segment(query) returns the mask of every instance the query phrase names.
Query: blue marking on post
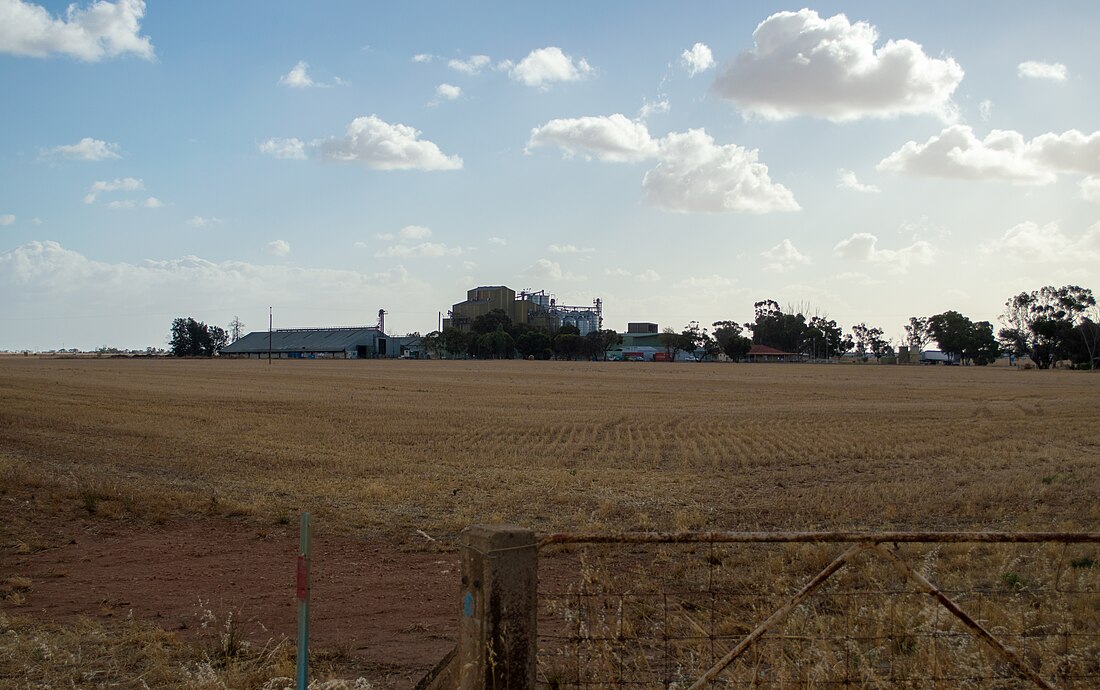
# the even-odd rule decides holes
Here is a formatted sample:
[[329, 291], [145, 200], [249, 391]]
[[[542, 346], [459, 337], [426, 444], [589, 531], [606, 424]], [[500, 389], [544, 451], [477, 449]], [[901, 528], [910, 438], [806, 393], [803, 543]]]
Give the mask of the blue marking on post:
[[471, 592], [466, 592], [463, 603], [463, 612], [465, 617], [474, 617], [474, 599]]

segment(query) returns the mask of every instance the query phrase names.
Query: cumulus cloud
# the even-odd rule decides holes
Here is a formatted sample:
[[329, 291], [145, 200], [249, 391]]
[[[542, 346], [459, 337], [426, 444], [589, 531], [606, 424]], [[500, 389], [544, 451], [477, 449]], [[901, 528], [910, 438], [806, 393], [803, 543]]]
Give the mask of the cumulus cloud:
[[525, 270], [525, 274], [531, 277], [557, 281], [581, 281], [586, 280], [586, 277], [576, 275], [568, 271], [563, 269], [560, 263], [551, 261], [547, 259], [539, 259], [531, 266]]
[[148, 37], [139, 35], [146, 2], [139, 0], [97, 1], [82, 10], [75, 3], [68, 6], [63, 17], [55, 18], [41, 6], [21, 0], [0, 0], [0, 52], [29, 57], [46, 57], [56, 53], [91, 62], [127, 54], [132, 54], [147, 59], [154, 59], [154, 49]]
[[53, 155], [60, 156], [74, 160], [91, 161], [99, 161], [109, 159], [116, 159], [121, 157], [119, 152], [120, 148], [118, 144], [95, 139], [89, 137], [85, 137], [75, 144], [57, 146], [43, 151], [44, 155]]
[[424, 53], [414, 55], [410, 60], [415, 63], [429, 63], [433, 61], [434, 57], [432, 54]]
[[771, 249], [761, 253], [762, 257], [772, 260], [766, 265], [764, 270], [774, 272], [786, 272], [798, 266], [812, 264], [811, 257], [801, 253], [789, 239], [785, 239]]
[[260, 143], [259, 148], [261, 152], [278, 158], [287, 159], [306, 159], [305, 144], [302, 140], [295, 138], [272, 138]]
[[4, 214], [0, 216], [0, 226], [9, 226], [13, 224], [16, 220], [16, 216], [13, 214]]
[[661, 277], [654, 269], [648, 269], [635, 274], [634, 278], [637, 282], [648, 283], [653, 283], [661, 281]]
[[645, 175], [642, 186], [646, 201], [653, 206], [667, 210], [683, 212], [742, 212], [759, 214], [780, 211], [796, 211], [800, 209], [791, 192], [785, 187], [770, 180], [767, 166], [758, 161], [758, 152], [735, 145], [718, 145], [703, 129], [693, 129], [683, 133], [670, 133], [660, 141], [659, 164]]
[[264, 251], [269, 254], [280, 257], [288, 255], [290, 252], [290, 243], [282, 239], [269, 242], [265, 246]]
[[912, 264], [930, 264], [936, 253], [935, 248], [927, 241], [919, 240], [899, 250], [879, 249], [877, 245], [878, 239], [875, 235], [867, 233], [854, 233], [848, 238], [838, 243], [834, 248], [834, 255], [846, 259], [880, 265], [892, 272], [905, 273]]
[[721, 71], [713, 86], [716, 93], [738, 105], [744, 112], [775, 120], [804, 115], [839, 121], [849, 121], [867, 117], [889, 118], [905, 114], [934, 114], [946, 120], [954, 119], [955, 107], [950, 98], [965, 74], [953, 59], [930, 59], [919, 44], [909, 40], [891, 40], [877, 48], [878, 31], [868, 22], [851, 23], [842, 13], [823, 20], [814, 10], [804, 9], [797, 12], [781, 12], [770, 16], [755, 28], [753, 48], [745, 51]]
[[584, 57], [576, 61], [556, 46], [550, 46], [532, 51], [516, 65], [506, 60], [499, 66], [508, 72], [512, 78], [529, 86], [546, 89], [551, 83], [577, 81], [585, 78], [595, 72]]
[[620, 113], [605, 117], [588, 117], [554, 120], [533, 130], [527, 146], [528, 150], [541, 145], [556, 145], [569, 155], [582, 154], [613, 162], [631, 162], [652, 159], [658, 161], [656, 166], [645, 175], [642, 185], [647, 203], [666, 210], [688, 212], [737, 212], [762, 213], [799, 210], [792, 193], [785, 187], [770, 180], [767, 166], [758, 162], [758, 152], [733, 145], [719, 145], [702, 129], [671, 133], [658, 140], [652, 138], [644, 122], [630, 120]]
[[464, 60], [454, 59], [449, 60], [448, 67], [459, 72], [470, 75], [476, 75], [491, 63], [489, 56], [483, 55], [473, 55]]
[[128, 177], [107, 181], [97, 181], [92, 184], [83, 200], [87, 204], [93, 204], [101, 193], [110, 193], [118, 191], [139, 191], [144, 189], [144, 184], [142, 180]]
[[402, 228], [397, 235], [404, 239], [427, 239], [432, 236], [432, 232], [430, 228], [416, 225], [409, 225]]
[[852, 171], [842, 168], [837, 170], [838, 178], [838, 187], [852, 190], [864, 193], [879, 193], [880, 189], [876, 186], [862, 183], [858, 180], [856, 174]]
[[1065, 65], [1060, 63], [1048, 63], [1037, 61], [1026, 61], [1018, 64], [1018, 78], [1028, 78], [1041, 79], [1061, 82], [1067, 80], [1067, 69]]
[[1100, 203], [1100, 177], [1089, 176], [1083, 179], [1080, 184], [1081, 195], [1084, 200], [1094, 203]]
[[214, 227], [215, 226], [224, 223], [224, 221], [217, 217], [204, 217], [196, 215], [186, 221], [189, 226], [196, 228]]
[[688, 72], [692, 78], [697, 74], [708, 70], [715, 66], [715, 62], [711, 50], [706, 44], [700, 42], [693, 44], [692, 48], [684, 50], [681, 56], [681, 63]]
[[1028, 141], [1018, 132], [1010, 130], [994, 130], [980, 141], [969, 126], [952, 125], [922, 144], [910, 141], [878, 164], [877, 170], [947, 178], [1006, 181], [1023, 185], [1046, 185], [1054, 182], [1059, 172], [1100, 173], [1100, 131], [1087, 135], [1073, 129], [1061, 134], [1047, 133]]
[[533, 128], [527, 145], [528, 149], [545, 145], [556, 145], [569, 155], [594, 155], [601, 160], [619, 162], [639, 161], [656, 156], [658, 149], [657, 142], [652, 139], [644, 122], [631, 120], [620, 113], [605, 117], [585, 117], [565, 119], [555, 119], [539, 127]]
[[401, 243], [386, 248], [376, 253], [376, 257], [397, 257], [420, 258], [429, 257], [460, 256], [465, 252], [461, 247], [450, 247], [445, 244], [429, 242], [424, 242], [414, 245]]
[[447, 100], [456, 100], [461, 96], [462, 92], [461, 88], [457, 86], [445, 83], [436, 86], [436, 94], [437, 98]]
[[110, 209], [132, 209], [140, 207], [147, 208], [159, 208], [164, 205], [160, 200], [155, 197], [147, 197], [144, 201], [131, 199], [117, 200], [110, 201], [106, 206]]
[[1095, 261], [1100, 258], [1100, 223], [1094, 224], [1077, 239], [1073, 239], [1064, 233], [1056, 221], [1042, 226], [1032, 222], [1023, 222], [1007, 230], [1001, 238], [981, 245], [980, 250], [983, 254], [1001, 256], [1027, 263], [1040, 262], [1049, 263]]
[[420, 139], [421, 132], [412, 127], [402, 124], [389, 124], [375, 115], [355, 118], [347, 127], [343, 137], [317, 142], [316, 146], [322, 159], [331, 161], [363, 163], [371, 168], [383, 170], [450, 170], [462, 168], [462, 159], [456, 155], [449, 156], [444, 154], [434, 142]]
[[596, 252], [594, 248], [580, 248], [571, 244], [562, 245], [554, 244], [550, 244], [547, 249], [553, 253], [572, 254], [584, 254]]
[[278, 83], [291, 88], [308, 88], [312, 87], [321, 88], [328, 88], [332, 86], [344, 84], [344, 81], [338, 77], [334, 77], [332, 84], [315, 81], [309, 73], [309, 66], [307, 62], [303, 61], [299, 61], [287, 74], [280, 76]]
[[497, 246], [506, 246], [509, 244], [507, 239], [499, 237], [489, 237], [487, 241], [489, 244]]

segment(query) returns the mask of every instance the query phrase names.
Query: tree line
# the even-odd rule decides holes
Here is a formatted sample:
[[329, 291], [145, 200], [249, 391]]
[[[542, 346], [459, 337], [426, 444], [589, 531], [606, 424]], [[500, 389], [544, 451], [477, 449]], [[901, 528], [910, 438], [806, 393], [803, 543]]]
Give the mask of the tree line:
[[[1001, 316], [1003, 327], [996, 331], [990, 321], [975, 321], [953, 309], [929, 316], [911, 316], [904, 328], [908, 347], [915, 353], [921, 353], [933, 342], [959, 364], [985, 365], [1004, 355], [1030, 361], [1037, 369], [1049, 369], [1062, 360], [1081, 368], [1100, 369], [1100, 313], [1093, 290], [1074, 285], [1060, 287], [1048, 286], [1008, 298]], [[665, 328], [657, 338], [671, 360], [684, 351], [703, 361], [716, 359], [721, 353], [736, 361], [743, 358], [755, 343], [814, 359], [827, 359], [852, 354], [864, 360], [896, 356], [896, 346], [885, 338], [883, 329], [863, 322], [852, 326], [847, 333], [836, 321], [804, 307], [783, 309], [775, 300], [767, 299], [754, 303], [754, 320], [742, 324], [730, 319], [713, 322], [708, 329], [693, 320], [681, 329]], [[528, 358], [541, 359], [605, 359], [608, 351], [622, 343], [622, 336], [611, 330], [599, 330], [581, 336], [577, 327], [567, 324], [552, 332], [540, 327], [514, 323], [503, 310], [496, 309], [472, 319], [470, 331], [448, 328], [422, 336], [423, 347], [438, 356], [492, 359]], [[173, 356], [213, 356], [243, 333], [243, 324], [235, 316], [228, 331], [187, 317], [173, 320], [169, 344]]]

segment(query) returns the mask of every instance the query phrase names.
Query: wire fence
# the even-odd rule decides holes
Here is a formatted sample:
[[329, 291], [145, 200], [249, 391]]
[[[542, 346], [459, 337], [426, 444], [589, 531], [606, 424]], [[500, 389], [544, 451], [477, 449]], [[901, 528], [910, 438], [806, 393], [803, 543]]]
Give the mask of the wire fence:
[[538, 685], [550, 688], [633, 687], [660, 688], [1100, 688], [1100, 534], [757, 534], [686, 534], [552, 535], [541, 540], [539, 556]]

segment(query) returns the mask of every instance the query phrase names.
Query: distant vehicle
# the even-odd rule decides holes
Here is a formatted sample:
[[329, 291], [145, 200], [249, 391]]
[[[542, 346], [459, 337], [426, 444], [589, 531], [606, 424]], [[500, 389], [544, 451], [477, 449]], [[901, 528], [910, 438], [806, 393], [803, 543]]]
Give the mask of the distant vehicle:
[[958, 366], [960, 362], [957, 356], [952, 353], [947, 353], [937, 350], [928, 350], [922, 352], [920, 358], [921, 365], [931, 365], [942, 364], [946, 366]]

